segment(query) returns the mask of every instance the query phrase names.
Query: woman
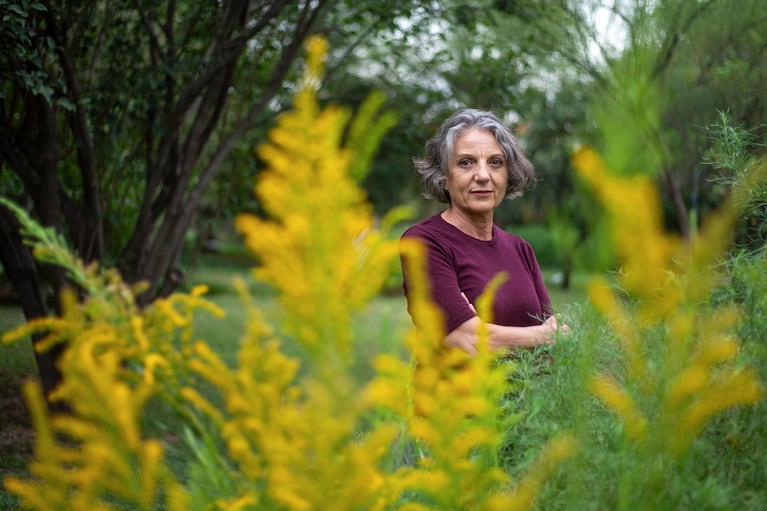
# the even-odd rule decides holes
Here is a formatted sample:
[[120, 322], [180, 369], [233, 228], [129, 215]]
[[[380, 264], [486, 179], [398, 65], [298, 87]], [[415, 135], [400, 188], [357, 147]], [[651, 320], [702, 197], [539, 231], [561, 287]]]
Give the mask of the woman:
[[[536, 182], [533, 167], [523, 154], [514, 136], [493, 113], [473, 109], [464, 109], [455, 113], [442, 124], [435, 137], [426, 143], [426, 157], [414, 160], [415, 168], [425, 188], [425, 196], [447, 204], [447, 209], [414, 225], [403, 234], [403, 238], [416, 238], [426, 245], [428, 256], [427, 265], [433, 298], [444, 314], [447, 346], [461, 349], [470, 354], [477, 353], [477, 328], [480, 323], [474, 305], [490, 280], [500, 272], [506, 272], [507, 278], [494, 297], [494, 323], [489, 325], [489, 343], [493, 349], [512, 350], [553, 342], [558, 328], [556, 317], [551, 314], [551, 303], [532, 247], [520, 237], [507, 233], [493, 223], [494, 210], [504, 198], [513, 198], [521, 195], [523, 189]], [[407, 273], [403, 267], [403, 287], [407, 297], [408, 293]]]

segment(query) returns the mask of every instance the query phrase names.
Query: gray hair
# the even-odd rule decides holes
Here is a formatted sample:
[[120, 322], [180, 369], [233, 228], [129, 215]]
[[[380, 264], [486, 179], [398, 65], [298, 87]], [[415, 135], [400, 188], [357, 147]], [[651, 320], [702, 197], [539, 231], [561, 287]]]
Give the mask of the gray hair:
[[507, 165], [508, 177], [505, 198], [512, 199], [521, 195], [524, 189], [535, 184], [536, 180], [533, 166], [524, 154], [517, 140], [507, 127], [491, 112], [473, 109], [461, 109], [452, 115], [442, 123], [436, 135], [425, 144], [426, 154], [424, 158], [413, 158], [415, 169], [420, 178], [424, 189], [424, 197], [433, 198], [443, 203], [450, 203], [450, 198], [446, 186], [448, 173], [456, 141], [461, 134], [470, 129], [478, 129], [488, 131], [493, 134], [504, 154]]

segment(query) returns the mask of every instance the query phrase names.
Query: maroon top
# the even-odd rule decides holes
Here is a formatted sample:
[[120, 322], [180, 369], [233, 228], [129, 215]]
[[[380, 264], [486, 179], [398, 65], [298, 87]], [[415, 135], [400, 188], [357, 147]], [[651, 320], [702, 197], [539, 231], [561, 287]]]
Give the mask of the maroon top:
[[[493, 223], [492, 239], [488, 241], [480, 240], [464, 233], [437, 214], [421, 221], [405, 231], [402, 238], [417, 238], [423, 241], [428, 252], [427, 268], [432, 288], [432, 298], [444, 313], [446, 332], [450, 332], [475, 315], [462, 296], [462, 291], [473, 305], [492, 278], [501, 271], [507, 272], [507, 279], [497, 291], [494, 300], [494, 312], [493, 323], [508, 326], [531, 326], [541, 324], [546, 315], [551, 314], [551, 301], [547, 291], [533, 250], [529, 243], [520, 237], [506, 232]], [[408, 297], [408, 286], [406, 272], [403, 267], [403, 289]], [[412, 314], [408, 302], [408, 311]]]

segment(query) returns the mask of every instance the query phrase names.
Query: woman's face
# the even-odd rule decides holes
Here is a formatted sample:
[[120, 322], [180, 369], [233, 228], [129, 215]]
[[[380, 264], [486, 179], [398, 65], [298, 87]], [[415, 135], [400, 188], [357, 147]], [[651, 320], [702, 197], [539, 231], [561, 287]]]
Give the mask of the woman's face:
[[492, 213], [505, 197], [508, 178], [507, 163], [504, 153], [491, 132], [472, 128], [457, 136], [447, 178], [447, 186], [452, 208], [457, 208], [460, 213], [473, 218], [481, 218], [492, 217]]

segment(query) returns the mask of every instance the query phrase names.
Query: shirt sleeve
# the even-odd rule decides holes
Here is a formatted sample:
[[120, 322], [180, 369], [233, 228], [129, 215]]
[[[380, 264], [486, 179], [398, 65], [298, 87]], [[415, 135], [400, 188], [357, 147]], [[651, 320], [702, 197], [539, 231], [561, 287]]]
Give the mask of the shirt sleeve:
[[[426, 249], [427, 255], [426, 266], [432, 299], [443, 313], [445, 332], [450, 333], [463, 323], [476, 315], [464, 297], [458, 283], [458, 278], [452, 257], [449, 251], [431, 236], [419, 235], [407, 233], [403, 238], [414, 238], [423, 244]], [[416, 324], [418, 319], [413, 316], [409, 293], [409, 285], [406, 268], [403, 263], [403, 289], [408, 302], [408, 311]]]

